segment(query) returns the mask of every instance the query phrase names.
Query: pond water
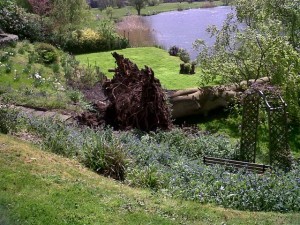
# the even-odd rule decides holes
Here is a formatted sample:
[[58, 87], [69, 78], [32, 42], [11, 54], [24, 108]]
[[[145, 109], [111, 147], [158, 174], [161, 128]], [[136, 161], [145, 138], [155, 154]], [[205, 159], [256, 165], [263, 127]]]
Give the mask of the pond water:
[[229, 13], [234, 13], [234, 10], [229, 6], [220, 6], [220, 7], [197, 9], [193, 9], [182, 11], [176, 11], [168, 12], [146, 17], [145, 18], [149, 23], [152, 29], [154, 35], [156, 39], [157, 44], [162, 46], [167, 49], [174, 45], [186, 49], [189, 53], [193, 61], [197, 55], [197, 51], [193, 49], [193, 43], [199, 38], [204, 40], [208, 45], [212, 45], [214, 43], [214, 39], [210, 38], [209, 34], [207, 33], [206, 28], [210, 25], [215, 25], [220, 28]]

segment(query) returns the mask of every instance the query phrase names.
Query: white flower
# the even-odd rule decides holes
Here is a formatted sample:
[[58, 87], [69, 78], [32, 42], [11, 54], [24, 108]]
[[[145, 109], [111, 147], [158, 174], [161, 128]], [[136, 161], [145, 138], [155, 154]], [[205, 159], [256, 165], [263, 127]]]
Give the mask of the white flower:
[[35, 73], [34, 76], [36, 79], [41, 79], [42, 77], [38, 74], [40, 73]]
[[225, 189], [222, 185], [220, 188], [221, 191], [225, 190]]

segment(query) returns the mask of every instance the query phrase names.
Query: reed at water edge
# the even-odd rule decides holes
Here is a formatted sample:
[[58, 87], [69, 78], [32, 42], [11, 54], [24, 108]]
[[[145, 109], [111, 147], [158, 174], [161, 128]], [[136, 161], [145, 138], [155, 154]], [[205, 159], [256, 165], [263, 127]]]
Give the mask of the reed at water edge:
[[117, 28], [116, 29], [119, 35], [123, 36], [128, 39], [131, 47], [145, 47], [154, 46], [156, 45], [156, 41], [153, 33], [154, 31], [151, 27], [150, 25], [143, 17], [134, 15], [133, 16], [129, 16], [124, 18], [122, 21], [117, 24]]

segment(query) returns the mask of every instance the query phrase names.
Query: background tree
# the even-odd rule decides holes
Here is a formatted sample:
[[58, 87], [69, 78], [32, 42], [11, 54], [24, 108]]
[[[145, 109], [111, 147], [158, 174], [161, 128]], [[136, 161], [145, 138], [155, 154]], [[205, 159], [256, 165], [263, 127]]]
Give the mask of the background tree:
[[[216, 38], [215, 44], [211, 47], [206, 46], [202, 41], [197, 41], [196, 46], [200, 51], [198, 58], [198, 62], [203, 70], [203, 75], [202, 80], [209, 82], [217, 78], [221, 78], [221, 83], [238, 83], [242, 80], [256, 79], [263, 77], [268, 76], [273, 84], [280, 86], [288, 103], [290, 115], [300, 123], [300, 89], [299, 85], [300, 81], [300, 56], [298, 46], [300, 43], [294, 40], [299, 40], [299, 32], [300, 26], [296, 27], [293, 25], [298, 23], [298, 17], [300, 8], [290, 8], [295, 1], [291, 0], [287, 0], [281, 5], [274, 6], [272, 1], [267, 0], [273, 7], [263, 1], [255, 0], [251, 1], [237, 0], [237, 11], [238, 21], [244, 21], [247, 25], [243, 27], [235, 20], [233, 15], [229, 16], [220, 30], [215, 27], [210, 27], [208, 30], [212, 36]], [[294, 16], [282, 15], [278, 13], [287, 9], [291, 10], [290, 14]]]
[[34, 13], [40, 16], [40, 22], [41, 28], [43, 32], [42, 36], [46, 36], [45, 35], [47, 29], [44, 24], [43, 19], [43, 18], [49, 14], [52, 8], [52, 6], [50, 0], [28, 0], [28, 1], [33, 12]]
[[73, 29], [77, 29], [86, 18], [87, 20], [89, 15], [87, 10], [88, 6], [86, 0], [52, 0], [52, 9], [50, 15], [49, 13], [49, 18], [51, 22], [53, 30], [59, 33], [65, 34], [67, 32]]
[[130, 0], [130, 4], [137, 10], [138, 15], [142, 14], [141, 13], [141, 9], [145, 7], [146, 5], [147, 0]]
[[255, 28], [261, 24], [265, 24], [268, 20], [279, 21], [283, 26], [282, 30], [283, 34], [289, 37], [289, 42], [296, 48], [300, 47], [300, 0], [263, 0], [265, 1], [257, 0], [248, 1], [246, 0], [238, 0], [235, 2], [236, 6], [236, 10], [239, 21], [246, 23], [249, 27]]
[[33, 12], [38, 15], [42, 18], [42, 17], [47, 15], [50, 12], [51, 8], [51, 4], [50, 0], [28, 0], [29, 3], [31, 7]]
[[31, 8], [31, 7], [28, 1], [29, 0], [15, 0], [14, 2], [20, 7], [25, 8], [23, 9], [30, 10]]

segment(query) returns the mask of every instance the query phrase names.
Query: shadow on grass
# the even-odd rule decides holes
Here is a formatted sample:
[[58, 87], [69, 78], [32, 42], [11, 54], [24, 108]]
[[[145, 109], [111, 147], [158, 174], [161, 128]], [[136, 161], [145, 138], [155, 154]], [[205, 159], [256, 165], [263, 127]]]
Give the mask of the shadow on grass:
[[212, 133], [220, 133], [226, 135], [227, 135], [232, 138], [240, 138], [240, 132], [241, 116], [236, 113], [232, 113], [231, 110], [219, 108], [221, 109], [216, 109], [211, 111], [208, 115], [198, 115], [181, 118], [175, 120], [174, 122], [176, 125], [183, 126], [196, 126], [201, 130], [206, 131]]

